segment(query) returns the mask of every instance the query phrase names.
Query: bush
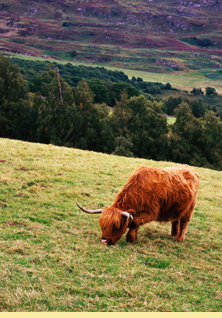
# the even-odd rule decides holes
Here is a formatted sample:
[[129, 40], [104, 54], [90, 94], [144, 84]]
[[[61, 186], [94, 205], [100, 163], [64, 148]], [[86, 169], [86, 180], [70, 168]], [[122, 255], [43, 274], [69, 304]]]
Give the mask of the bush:
[[199, 95], [203, 95], [204, 94], [201, 88], [200, 89], [198, 88], [193, 88], [193, 89], [190, 93], [196, 96]]
[[215, 88], [210, 87], [206, 87], [206, 95], [208, 96], [215, 95], [213, 96], [217, 95], [216, 90]]
[[171, 90], [172, 87], [170, 83], [166, 83], [165, 86], [166, 91], [167, 90]]

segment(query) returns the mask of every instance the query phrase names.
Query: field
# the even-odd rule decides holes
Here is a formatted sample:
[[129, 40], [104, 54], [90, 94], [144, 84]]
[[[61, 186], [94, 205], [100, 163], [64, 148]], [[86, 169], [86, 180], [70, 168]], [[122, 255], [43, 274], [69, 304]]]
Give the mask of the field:
[[218, 312], [222, 310], [221, 301], [222, 293], [221, 289], [222, 277], [221, 272], [222, 172], [199, 168], [194, 169], [199, 173], [201, 181], [197, 204], [187, 231], [185, 243], [176, 242], [169, 234], [170, 225], [154, 223], [145, 226], [140, 229], [137, 242], [130, 244], [125, 241], [125, 234], [115, 246], [107, 247], [100, 244], [100, 229], [98, 223], [98, 215], [87, 215], [77, 209], [75, 202], [92, 209], [111, 204], [115, 196], [135, 168], [143, 164], [155, 167], [172, 166], [171, 162], [159, 162], [130, 158], [126, 158], [50, 145], [44, 145], [4, 139], [0, 139], [0, 256], [1, 260], [0, 267], [1, 278], [0, 283], [0, 311], [39, 311], [93, 312], [97, 311], [142, 312], [148, 311], [159, 312], [175, 311], [180, 312]]

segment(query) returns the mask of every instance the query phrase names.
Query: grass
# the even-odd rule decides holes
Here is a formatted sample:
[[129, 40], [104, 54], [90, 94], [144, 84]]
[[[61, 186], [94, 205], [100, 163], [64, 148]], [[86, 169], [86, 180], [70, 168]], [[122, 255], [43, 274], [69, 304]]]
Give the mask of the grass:
[[5, 139], [0, 139], [0, 259], [0, 311], [38, 311], [95, 312], [99, 311], [140, 312], [150, 311], [159, 312], [177, 311], [208, 312], [221, 312], [221, 289], [222, 277], [221, 272], [222, 172], [199, 168], [194, 168], [200, 175], [201, 181], [197, 204], [191, 221], [188, 227], [185, 243], [179, 243], [169, 236], [170, 225], [154, 223], [141, 227], [137, 242], [133, 244], [127, 243], [124, 235], [114, 247], [107, 247], [100, 244], [100, 229], [98, 223], [98, 215], [90, 216], [79, 211], [75, 204], [76, 201], [88, 208], [99, 208], [112, 203], [115, 196], [135, 168], [142, 164], [158, 167], [174, 165], [173, 163], [121, 157], [49, 145], [37, 144]]
[[173, 125], [175, 123], [176, 119], [176, 117], [171, 116], [167, 116], [167, 124], [169, 125]]

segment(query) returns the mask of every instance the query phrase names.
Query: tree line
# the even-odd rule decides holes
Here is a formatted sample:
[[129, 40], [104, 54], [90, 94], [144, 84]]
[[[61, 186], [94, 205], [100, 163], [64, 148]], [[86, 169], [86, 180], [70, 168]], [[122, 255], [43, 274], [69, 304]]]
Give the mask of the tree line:
[[[126, 88], [119, 89], [119, 97], [115, 99], [115, 107], [111, 108], [102, 100], [95, 98], [100, 95], [94, 93], [95, 89], [94, 84], [98, 83], [98, 79], [82, 79], [77, 86], [70, 86], [61, 76], [59, 68], [53, 69], [42, 73], [43, 80], [39, 84], [38, 90], [32, 92], [23, 78], [17, 66], [10, 63], [9, 59], [0, 55], [0, 137], [18, 139], [26, 141], [45, 143], [90, 150], [124, 156], [131, 156], [156, 160], [165, 160], [222, 170], [222, 123], [216, 112], [206, 109], [198, 116], [194, 116], [194, 106], [187, 100], [177, 100], [173, 111], [176, 116], [175, 124], [168, 126], [167, 117], [163, 115], [166, 104], [149, 95], [143, 94], [137, 89], [137, 93], [130, 95]], [[101, 79], [99, 92], [104, 97], [106, 89], [102, 94], [102, 86], [107, 87]], [[108, 82], [111, 87], [118, 82]]]

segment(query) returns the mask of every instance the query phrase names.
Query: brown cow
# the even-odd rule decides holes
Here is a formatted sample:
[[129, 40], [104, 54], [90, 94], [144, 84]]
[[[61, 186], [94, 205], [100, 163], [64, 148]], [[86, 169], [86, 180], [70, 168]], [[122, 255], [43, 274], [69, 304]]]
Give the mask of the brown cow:
[[198, 187], [199, 187], [199, 176], [192, 168], [187, 165], [178, 165], [178, 166], [166, 168], [153, 168], [142, 166], [135, 170], [128, 180], [126, 184], [117, 195], [113, 204], [109, 207], [104, 207], [104, 209], [94, 210], [87, 210], [79, 206], [81, 210], [87, 213], [102, 213], [100, 217], [99, 222], [102, 232], [102, 237], [101, 242], [104, 244], [113, 245], [118, 241], [128, 228], [127, 241], [132, 242], [137, 241], [137, 234], [139, 226], [152, 221], [167, 222], [171, 222], [171, 235], [176, 237], [176, 241], [184, 241], [186, 228], [190, 219], [196, 203]]

